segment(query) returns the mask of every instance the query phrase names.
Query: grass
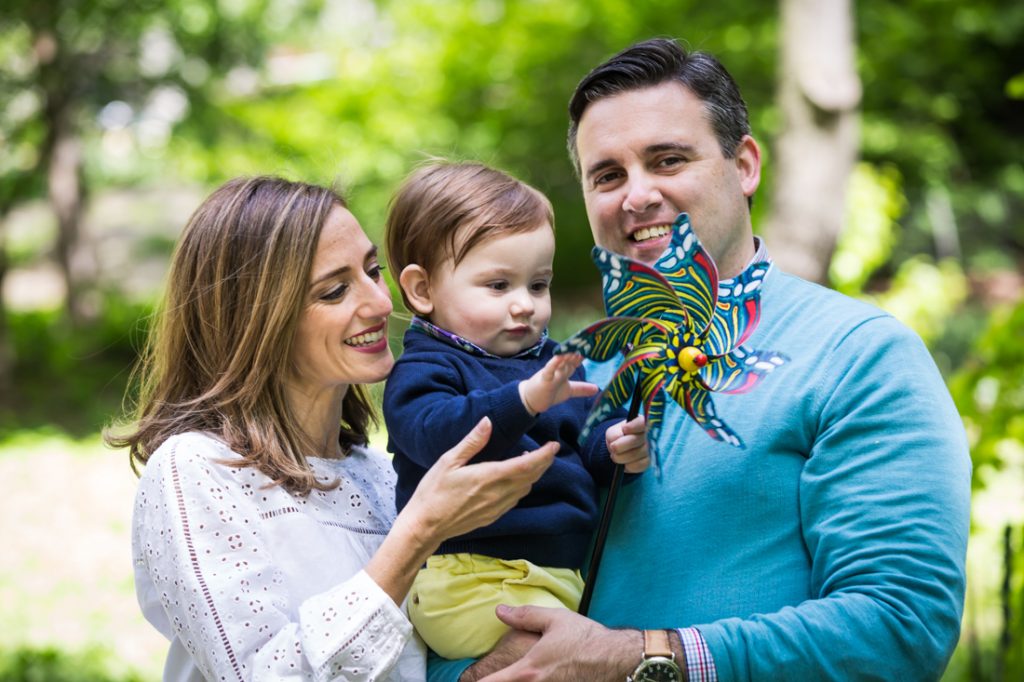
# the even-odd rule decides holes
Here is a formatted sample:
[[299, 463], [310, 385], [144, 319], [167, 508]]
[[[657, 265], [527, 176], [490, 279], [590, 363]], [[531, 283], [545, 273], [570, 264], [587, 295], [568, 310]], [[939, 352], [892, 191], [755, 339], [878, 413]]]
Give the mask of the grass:
[[[0, 680], [124, 679], [159, 680], [167, 643], [143, 618], [135, 600], [130, 553], [130, 520], [135, 481], [123, 453], [104, 449], [97, 436], [81, 439], [44, 435], [23, 434], [0, 445], [0, 477], [7, 490], [0, 500], [4, 529], [4, 550], [0, 555], [0, 602], [4, 627], [0, 629], [0, 651], [6, 652], [0, 665]], [[64, 669], [81, 671], [84, 676], [66, 677]]]

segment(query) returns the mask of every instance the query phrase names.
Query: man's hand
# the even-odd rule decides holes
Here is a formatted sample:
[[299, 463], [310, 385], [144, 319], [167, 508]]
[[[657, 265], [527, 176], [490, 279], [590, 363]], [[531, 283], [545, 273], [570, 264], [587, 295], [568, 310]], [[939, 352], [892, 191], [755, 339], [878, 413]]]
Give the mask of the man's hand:
[[551, 407], [571, 398], [594, 396], [600, 389], [592, 383], [569, 380], [572, 375], [582, 362], [582, 356], [577, 353], [569, 353], [552, 357], [543, 368], [519, 384], [519, 393], [524, 406], [531, 414], [536, 415], [547, 410]]
[[[556, 682], [621, 682], [641, 661], [643, 650], [643, 636], [638, 630], [612, 630], [571, 611], [531, 606], [517, 607], [498, 606], [496, 614], [513, 629], [493, 652], [465, 672], [461, 678], [462, 682], [534, 682], [542, 680]], [[530, 644], [530, 637], [536, 638], [531, 647], [523, 654], [523, 649]]]

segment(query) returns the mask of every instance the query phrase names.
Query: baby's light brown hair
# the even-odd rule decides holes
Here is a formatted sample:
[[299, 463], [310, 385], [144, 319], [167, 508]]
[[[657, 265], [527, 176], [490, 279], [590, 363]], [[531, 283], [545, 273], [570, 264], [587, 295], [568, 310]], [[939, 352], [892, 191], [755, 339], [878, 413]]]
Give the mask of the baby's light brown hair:
[[[475, 162], [430, 161], [408, 176], [391, 201], [385, 228], [385, 241], [388, 263], [396, 280], [408, 265], [415, 264], [432, 274], [448, 258], [457, 266], [473, 247], [497, 235], [527, 232], [545, 223], [554, 226], [553, 210], [549, 201], [541, 192], [503, 172]], [[456, 249], [456, 236], [464, 226], [471, 231]], [[407, 308], [412, 309], [404, 291], [403, 300]]]

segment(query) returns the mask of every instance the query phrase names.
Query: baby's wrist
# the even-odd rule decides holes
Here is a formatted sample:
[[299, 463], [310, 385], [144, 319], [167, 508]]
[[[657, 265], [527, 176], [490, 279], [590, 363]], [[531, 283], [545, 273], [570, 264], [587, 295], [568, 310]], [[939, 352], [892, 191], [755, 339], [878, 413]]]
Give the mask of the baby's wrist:
[[518, 388], [521, 401], [524, 407], [531, 416], [537, 416], [541, 411], [537, 409], [532, 405], [528, 395], [529, 392], [528, 387], [528, 381], [524, 380], [519, 383]]

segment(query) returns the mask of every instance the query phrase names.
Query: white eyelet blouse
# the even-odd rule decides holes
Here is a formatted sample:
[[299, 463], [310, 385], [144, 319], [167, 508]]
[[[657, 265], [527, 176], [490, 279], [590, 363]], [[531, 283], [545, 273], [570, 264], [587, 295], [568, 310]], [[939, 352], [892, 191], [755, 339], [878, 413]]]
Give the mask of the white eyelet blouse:
[[295, 497], [251, 467], [233, 468], [217, 462], [241, 457], [219, 441], [202, 433], [187, 433], [167, 439], [149, 459], [139, 483], [133, 517], [133, 550], [137, 596], [145, 617], [171, 641], [163, 680], [424, 680], [426, 655], [405, 614], [362, 569], [378, 548], [394, 519], [394, 474], [390, 463], [379, 454], [357, 447], [343, 460], [309, 459], [319, 480], [342, 479], [337, 489]]

